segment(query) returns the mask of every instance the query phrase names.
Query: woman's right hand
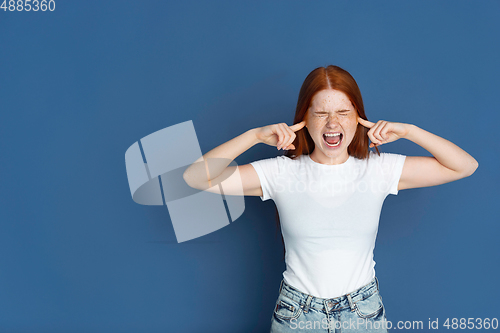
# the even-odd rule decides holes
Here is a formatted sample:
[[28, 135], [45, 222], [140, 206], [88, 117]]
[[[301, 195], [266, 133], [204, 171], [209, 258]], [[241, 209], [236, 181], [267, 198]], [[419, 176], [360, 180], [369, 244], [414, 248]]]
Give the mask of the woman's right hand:
[[292, 144], [296, 137], [295, 132], [301, 129], [305, 126], [305, 120], [292, 126], [289, 126], [285, 123], [275, 124], [257, 128], [256, 132], [256, 136], [259, 142], [274, 146], [275, 146], [279, 149], [287, 150], [294, 149], [296, 147]]

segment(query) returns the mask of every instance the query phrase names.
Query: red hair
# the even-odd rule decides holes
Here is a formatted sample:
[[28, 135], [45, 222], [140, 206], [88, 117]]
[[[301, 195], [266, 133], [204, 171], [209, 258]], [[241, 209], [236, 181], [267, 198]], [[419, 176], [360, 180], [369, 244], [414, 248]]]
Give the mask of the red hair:
[[[293, 124], [299, 123], [303, 121], [310, 106], [312, 100], [319, 91], [330, 89], [341, 91], [347, 96], [353, 105], [359, 117], [363, 119], [368, 120], [365, 113], [362, 97], [358, 86], [356, 82], [349, 72], [337, 66], [329, 65], [330, 66], [315, 68], [305, 79], [300, 90], [294, 119]], [[355, 135], [348, 148], [348, 154], [359, 159], [365, 159], [369, 158], [369, 139], [367, 135], [369, 129], [358, 123]], [[304, 127], [296, 133], [296, 138], [293, 143], [295, 150], [290, 150], [286, 151], [285, 156], [292, 158], [296, 158], [302, 155], [312, 154], [315, 145], [306, 127]], [[280, 228], [280, 222], [278, 210], [276, 209], [277, 232]], [[286, 253], [283, 236], [281, 236], [283, 244], [284, 254]], [[375, 147], [376, 152], [380, 155], [379, 148]]]

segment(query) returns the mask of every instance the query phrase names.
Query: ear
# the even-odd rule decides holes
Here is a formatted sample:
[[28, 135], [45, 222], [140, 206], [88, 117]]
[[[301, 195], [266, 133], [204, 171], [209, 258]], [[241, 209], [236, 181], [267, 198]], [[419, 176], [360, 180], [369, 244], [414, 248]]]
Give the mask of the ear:
[[358, 110], [355, 106], [354, 108], [356, 117], [356, 123], [359, 124], [359, 116], [360, 118]]

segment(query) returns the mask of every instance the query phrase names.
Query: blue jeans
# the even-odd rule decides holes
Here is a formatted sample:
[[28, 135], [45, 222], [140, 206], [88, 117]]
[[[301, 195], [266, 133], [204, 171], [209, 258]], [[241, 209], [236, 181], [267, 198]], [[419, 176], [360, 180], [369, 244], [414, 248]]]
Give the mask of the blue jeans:
[[387, 332], [386, 318], [382, 299], [379, 293], [378, 281], [375, 277], [370, 283], [346, 295], [330, 299], [319, 298], [304, 293], [289, 285], [283, 280], [280, 286], [280, 293], [273, 313], [271, 329], [271, 333], [278, 333], [303, 332], [314, 333], [318, 332], [325, 333], [356, 332]]

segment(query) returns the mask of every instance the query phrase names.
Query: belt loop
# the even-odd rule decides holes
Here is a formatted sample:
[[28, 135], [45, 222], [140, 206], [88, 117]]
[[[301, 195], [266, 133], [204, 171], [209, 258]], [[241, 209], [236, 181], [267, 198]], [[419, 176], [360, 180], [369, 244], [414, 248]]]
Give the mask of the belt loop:
[[280, 294], [283, 286], [283, 284], [284, 280], [282, 280], [280, 284], [279, 292]]
[[379, 292], [379, 282], [377, 277], [375, 277], [376, 285], [377, 285], [377, 289]]
[[355, 311], [354, 304], [353, 302], [350, 294], [348, 294], [346, 295], [350, 306], [352, 312]]
[[308, 295], [305, 306], [303, 310], [304, 313], [307, 313], [312, 299], [313, 297], [310, 295]]

